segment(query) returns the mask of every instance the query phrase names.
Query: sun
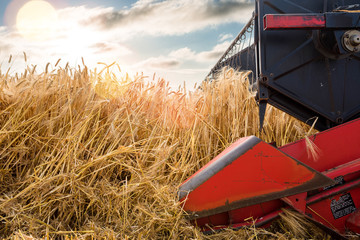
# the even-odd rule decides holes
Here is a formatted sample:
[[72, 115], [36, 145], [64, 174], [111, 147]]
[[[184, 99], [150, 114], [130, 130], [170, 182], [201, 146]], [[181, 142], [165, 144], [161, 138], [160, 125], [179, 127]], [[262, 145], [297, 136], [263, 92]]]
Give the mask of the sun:
[[23, 5], [20, 9], [17, 14], [16, 21], [16, 26], [20, 34], [25, 38], [31, 40], [43, 41], [47, 40], [53, 36], [56, 32], [57, 18], [57, 13], [54, 7], [49, 3], [45, 1], [41, 0], [32, 0]]

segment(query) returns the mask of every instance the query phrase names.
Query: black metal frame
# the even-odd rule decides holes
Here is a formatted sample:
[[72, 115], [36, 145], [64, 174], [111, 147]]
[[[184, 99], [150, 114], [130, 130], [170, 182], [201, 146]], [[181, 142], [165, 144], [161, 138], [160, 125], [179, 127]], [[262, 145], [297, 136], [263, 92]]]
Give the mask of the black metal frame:
[[[358, 4], [359, 0], [305, 0], [301, 1], [293, 0], [256, 0], [257, 28], [255, 32], [259, 41], [257, 45], [258, 67], [257, 73], [258, 79], [258, 98], [260, 105], [260, 117], [263, 119], [267, 102], [282, 110], [311, 125], [316, 121], [315, 126], [318, 130], [324, 130], [334, 126], [351, 120], [360, 116], [360, 53], [347, 53], [338, 42], [341, 37], [349, 29], [359, 29], [360, 13], [332, 12], [337, 8]], [[310, 14], [316, 14], [323, 13], [331, 17], [324, 30], [298, 29], [290, 29], [267, 31], [263, 30], [263, 17], [267, 14]], [[342, 23], [341, 19], [345, 19]]]
[[[360, 52], [349, 52], [343, 44], [345, 34], [350, 30], [360, 30], [360, 0], [257, 0], [253, 16], [210, 72], [208, 78], [213, 77], [216, 72], [226, 66], [239, 70], [251, 70], [257, 83], [257, 99], [259, 103], [260, 124], [262, 127], [267, 103], [271, 104], [304, 122], [310, 125], [315, 124], [315, 129], [324, 130], [343, 123], [360, 117]], [[323, 16], [327, 24], [321, 29], [312, 29], [308, 27], [293, 29], [264, 30], [263, 19], [266, 14], [293, 14]], [[245, 36], [249, 29], [254, 30], [254, 44], [239, 50], [239, 46], [243, 43]]]

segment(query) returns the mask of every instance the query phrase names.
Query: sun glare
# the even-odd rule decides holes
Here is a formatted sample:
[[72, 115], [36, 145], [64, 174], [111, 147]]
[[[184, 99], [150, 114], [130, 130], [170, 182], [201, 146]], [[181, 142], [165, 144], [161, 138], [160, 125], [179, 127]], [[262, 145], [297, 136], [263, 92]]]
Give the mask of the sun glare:
[[64, 9], [57, 10], [48, 2], [44, 0], [31, 0], [22, 6], [18, 12], [16, 18], [16, 26], [19, 34], [22, 36], [24, 45], [31, 49], [40, 49], [43, 54], [56, 59], [61, 58], [64, 63], [68, 62], [75, 65], [81, 64], [83, 57], [88, 66], [95, 66], [98, 61], [110, 62], [115, 61], [114, 56], [116, 56], [117, 52], [107, 50], [103, 52], [102, 44], [107, 44], [106, 37], [100, 32], [90, 26], [82, 25], [79, 21], [80, 17], [74, 16], [68, 13], [71, 10], [60, 11]]
[[57, 14], [55, 8], [49, 3], [45, 1], [41, 0], [33, 0], [28, 2], [18, 11], [16, 19], [16, 25], [19, 32], [24, 38], [31, 40], [36, 40], [40, 41], [50, 39], [56, 31], [57, 19]]

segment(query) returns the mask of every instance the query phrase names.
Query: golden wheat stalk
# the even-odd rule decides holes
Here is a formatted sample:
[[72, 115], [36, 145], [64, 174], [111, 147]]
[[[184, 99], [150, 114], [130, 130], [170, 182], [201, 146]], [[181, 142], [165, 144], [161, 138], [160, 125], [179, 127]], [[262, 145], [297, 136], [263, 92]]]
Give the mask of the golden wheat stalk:
[[[226, 230], [207, 237], [186, 220], [177, 200], [177, 187], [188, 177], [237, 139], [244, 136], [256, 135], [269, 142], [275, 141], [280, 145], [299, 139], [310, 129], [304, 124], [269, 106], [263, 131], [260, 135], [257, 107], [247, 79], [247, 73], [224, 70], [216, 81], [202, 84], [202, 88], [187, 93], [185, 88], [173, 91], [164, 80], [148, 81], [141, 74], [131, 78], [115, 64], [107, 65], [101, 70], [73, 69], [68, 66], [50, 72], [48, 63], [45, 73], [37, 74], [34, 66], [17, 80], [7, 73], [1, 75], [0, 108], [0, 235], [16, 239], [75, 237], [80, 239], [97, 238], [122, 239], [240, 239], [289, 238], [296, 237], [298, 233], [293, 231], [282, 233], [277, 231], [271, 232], [253, 227], [238, 231]], [[325, 236], [319, 230], [313, 238]]]

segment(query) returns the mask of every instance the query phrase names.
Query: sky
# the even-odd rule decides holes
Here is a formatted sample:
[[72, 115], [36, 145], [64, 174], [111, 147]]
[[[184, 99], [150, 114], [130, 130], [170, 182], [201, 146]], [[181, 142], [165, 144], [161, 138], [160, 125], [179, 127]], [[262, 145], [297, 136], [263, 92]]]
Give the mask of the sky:
[[[0, 65], [3, 72], [10, 68], [10, 73], [23, 72], [27, 66], [37, 65], [38, 71], [43, 71], [48, 62], [53, 69], [57, 61], [61, 59], [58, 66], [65, 66], [68, 61], [72, 68], [82, 64], [82, 57], [87, 67], [101, 69], [103, 65], [98, 63], [110, 64], [116, 62], [123, 71], [131, 74], [142, 73], [152, 79], [155, 72], [157, 78], [164, 78], [174, 87], [185, 82], [187, 86], [191, 86], [202, 81], [233, 40], [241, 30], [244, 25], [251, 17], [254, 6], [254, 0], [98, 0], [0, 0]], [[13, 60], [8, 62], [10, 54]], [[26, 63], [24, 58], [26, 52]]]

